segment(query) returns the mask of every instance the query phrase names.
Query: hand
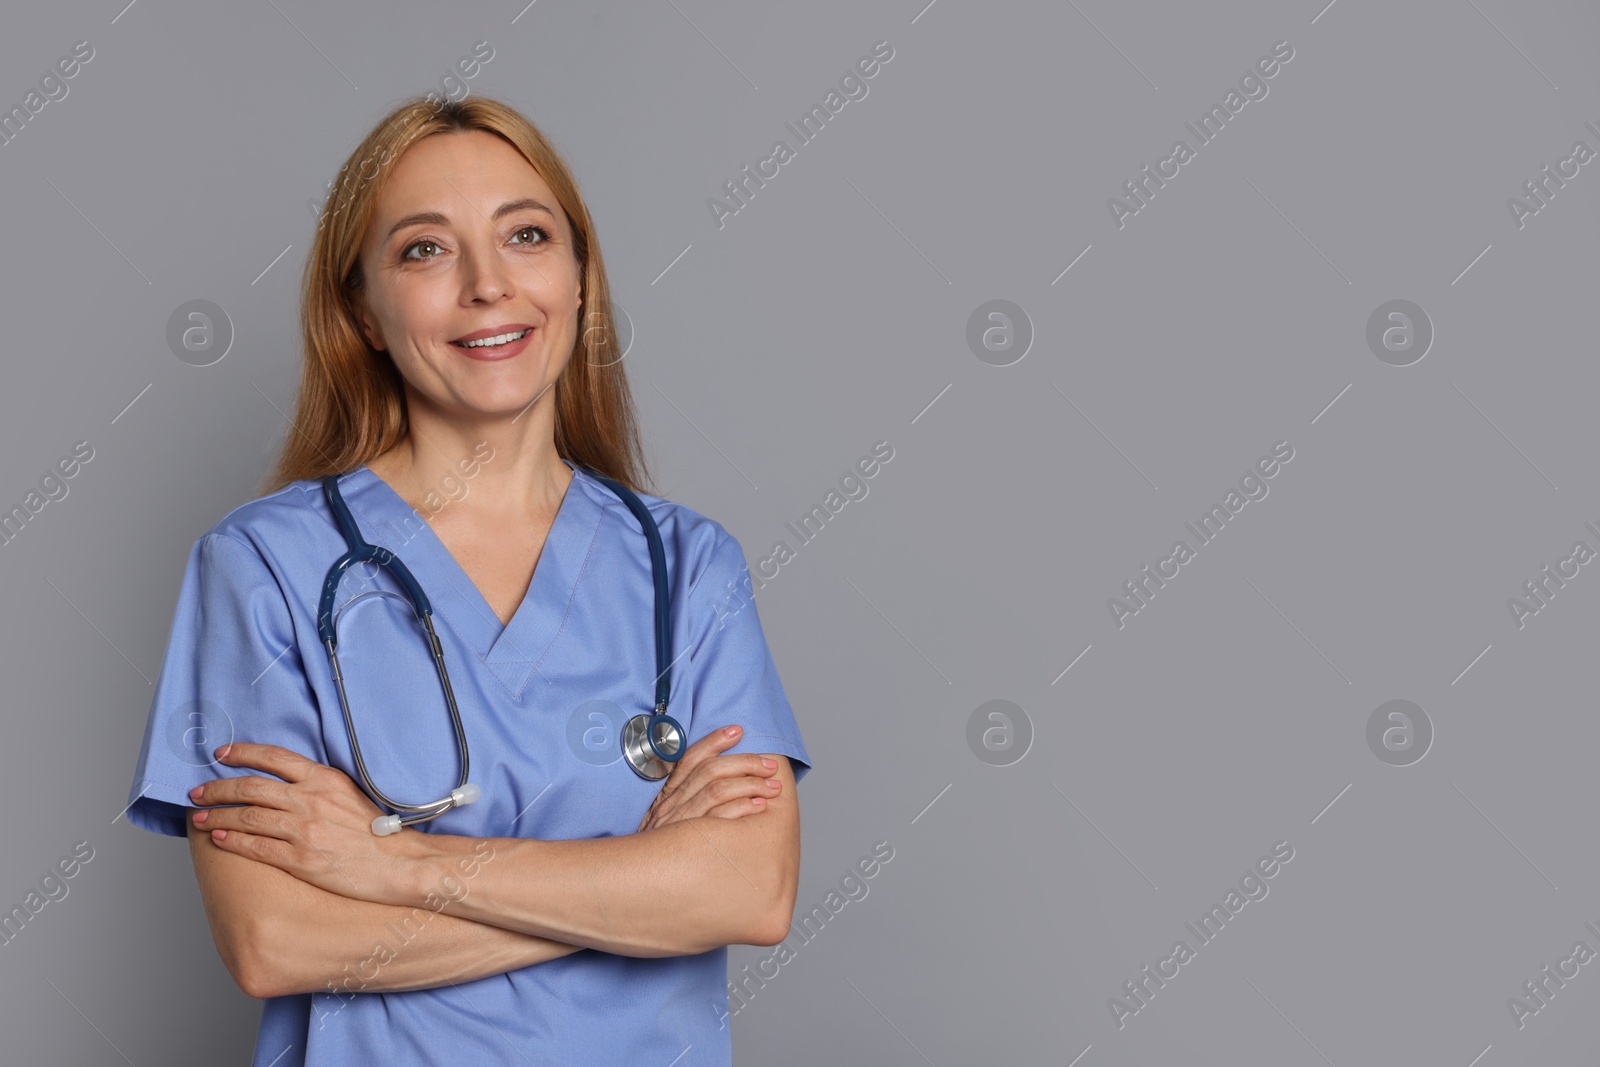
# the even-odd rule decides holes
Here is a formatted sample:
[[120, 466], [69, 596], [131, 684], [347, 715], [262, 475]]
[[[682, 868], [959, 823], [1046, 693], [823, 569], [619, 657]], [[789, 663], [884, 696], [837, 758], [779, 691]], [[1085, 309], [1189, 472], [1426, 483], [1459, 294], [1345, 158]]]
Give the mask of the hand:
[[641, 832], [691, 818], [705, 816], [735, 819], [765, 811], [766, 798], [778, 795], [780, 784], [772, 775], [777, 764], [755, 753], [719, 755], [722, 751], [736, 743], [742, 734], [742, 727], [732, 726], [717, 729], [690, 747], [674, 766], [636, 832]]
[[[217, 760], [225, 765], [255, 768], [285, 779], [280, 781], [254, 776], [220, 778], [208, 781], [189, 793], [193, 806], [207, 808], [192, 815], [196, 826], [207, 831], [217, 847], [279, 868], [309, 884], [346, 897], [378, 903], [399, 903], [403, 897], [401, 874], [405, 864], [405, 833], [379, 838], [370, 830], [373, 818], [384, 813], [343, 772], [279, 746], [237, 742], [218, 749]], [[243, 805], [212, 809], [209, 805]]]

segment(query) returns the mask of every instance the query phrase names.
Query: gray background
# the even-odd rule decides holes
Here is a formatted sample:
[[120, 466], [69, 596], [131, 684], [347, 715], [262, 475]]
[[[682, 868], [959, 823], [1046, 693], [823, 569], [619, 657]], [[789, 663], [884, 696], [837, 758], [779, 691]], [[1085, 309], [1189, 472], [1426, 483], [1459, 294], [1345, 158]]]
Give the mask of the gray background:
[[[0, 796], [9, 818], [0, 901], [9, 909], [80, 839], [96, 856], [0, 956], [8, 1060], [68, 1064], [246, 1062], [260, 1007], [235, 990], [213, 951], [184, 847], [120, 819], [189, 544], [254, 489], [281, 441], [298, 371], [297, 280], [315, 221], [307, 208], [360, 137], [398, 99], [427, 90], [481, 38], [496, 54], [470, 88], [522, 108], [567, 155], [597, 218], [616, 296], [637, 330], [629, 364], [661, 492], [725, 523], [754, 563], [879, 439], [896, 456], [757, 599], [816, 770], [804, 783], [803, 910], [882, 839], [896, 857], [733, 1021], [740, 1063], [1578, 1064], [1600, 1034], [1600, 963], [1589, 965], [1519, 1030], [1505, 1001], [1600, 923], [1600, 863], [1589, 841], [1599, 723], [1591, 712], [1600, 580], [1588, 566], [1520, 630], [1505, 601], [1600, 523], [1600, 477], [1591, 458], [1597, 172], [1591, 163], [1519, 231], [1505, 201], [1600, 123], [1593, 5], [1501, 0], [1190, 4], [609, 2], [513, 4], [110, 3], [10, 12], [0, 43], [0, 102], [14, 103], [79, 39], [96, 55], [0, 156], [8, 250], [0, 502], [14, 503], [80, 438], [97, 456], [1, 555], [8, 734]], [[868, 88], [720, 231], [705, 204], [882, 39], [896, 51]], [[1282, 39], [1296, 54], [1227, 128], [1119, 231], [1105, 203]], [[1296, 849], [1269, 889], [1119, 1030], [1106, 1001], [1159, 957], [1277, 840]], [[1280, 440], [1295, 459], [1123, 629], [1105, 604]], [[1427, 357], [1405, 368], [1379, 361], [1364, 340], [1368, 315], [1392, 298], [1419, 303], [1437, 332]], [[237, 339], [215, 366], [186, 366], [165, 344], [167, 316], [192, 298], [223, 306]], [[1418, 703], [1436, 732], [1425, 760], [1391, 767], [1368, 749], [1367, 718], [1392, 698]], [[966, 344], [968, 316], [992, 298], [1020, 305], [1036, 336], [1019, 363], [992, 367]], [[1021, 707], [1034, 735], [1020, 762], [991, 766], [966, 741], [973, 710], [999, 698]], [[769, 952], [735, 947], [734, 969]]]

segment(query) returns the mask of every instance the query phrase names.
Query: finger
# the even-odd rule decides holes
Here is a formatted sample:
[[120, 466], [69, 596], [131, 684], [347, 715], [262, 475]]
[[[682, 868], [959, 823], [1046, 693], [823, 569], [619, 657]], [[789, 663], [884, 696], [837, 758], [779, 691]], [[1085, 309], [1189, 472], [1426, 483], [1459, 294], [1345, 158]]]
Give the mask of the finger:
[[288, 793], [288, 787], [285, 783], [257, 776], [241, 776], [211, 780], [191, 790], [189, 796], [191, 803], [197, 805], [231, 804], [253, 804], [278, 807]]
[[300, 754], [276, 745], [241, 742], [234, 742], [220, 747], [216, 753], [218, 761], [228, 766], [243, 766], [265, 771], [289, 782], [302, 782], [314, 774], [324, 766]]
[[721, 755], [703, 762], [689, 771], [677, 788], [665, 794], [668, 799], [676, 795], [680, 800], [706, 788], [715, 780], [744, 776], [766, 779], [773, 776], [776, 770], [776, 763], [759, 754], [751, 753]]
[[208, 836], [213, 845], [226, 851], [241, 855], [287, 870], [287, 865], [292, 854], [291, 846], [282, 841], [236, 829], [211, 831]]
[[775, 796], [777, 791], [769, 788], [754, 788], [743, 791], [757, 794], [749, 796], [738, 796], [719, 802], [700, 793], [692, 803], [656, 813], [652, 823], [653, 828], [665, 826], [690, 819], [711, 816], [727, 818], [735, 818], [764, 811], [769, 796]]
[[745, 798], [741, 798], [713, 808], [705, 814], [711, 817], [734, 819], [761, 813], [767, 810], [766, 798], [759, 796]]
[[219, 831], [228, 837], [237, 832], [287, 842], [295, 837], [293, 824], [276, 809], [246, 805], [234, 807], [202, 809], [191, 817], [198, 828], [212, 833], [213, 839]]
[[[738, 743], [743, 731], [739, 725], [730, 725], [716, 729], [689, 747], [681, 758], [675, 762], [668, 776], [641, 822], [641, 829], [661, 824], [657, 814], [665, 805], [677, 803], [673, 798], [685, 788], [693, 789], [701, 786], [689, 783], [696, 769], [703, 766], [728, 747]], [[703, 786], [703, 779], [695, 780]]]
[[770, 757], [757, 753], [739, 753], [722, 755], [702, 765], [700, 772], [704, 780], [719, 777], [752, 776], [764, 779], [774, 777], [777, 769], [777, 762]]
[[764, 798], [777, 796], [781, 789], [779, 780], [747, 776], [717, 779], [701, 788], [664, 802], [656, 824], [702, 816], [719, 806], [738, 799], [758, 796]]
[[742, 734], [742, 727], [732, 725], [716, 729], [690, 746], [675, 764], [663, 788], [664, 793], [670, 793], [676, 790], [684, 778], [705, 762], [738, 742]]

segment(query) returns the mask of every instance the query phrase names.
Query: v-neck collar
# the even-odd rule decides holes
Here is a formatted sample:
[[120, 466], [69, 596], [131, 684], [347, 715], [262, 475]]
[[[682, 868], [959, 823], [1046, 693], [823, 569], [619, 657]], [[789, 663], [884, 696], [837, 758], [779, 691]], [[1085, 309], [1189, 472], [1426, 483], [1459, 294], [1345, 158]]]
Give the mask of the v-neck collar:
[[449, 626], [518, 699], [555, 640], [568, 615], [587, 560], [597, 536], [604, 509], [589, 476], [564, 459], [574, 473], [550, 528], [526, 592], [508, 624], [502, 624], [480, 591], [429, 524], [382, 478], [364, 464], [341, 480], [348, 504], [357, 516], [364, 539], [395, 552], [424, 589], [434, 610], [435, 624]]

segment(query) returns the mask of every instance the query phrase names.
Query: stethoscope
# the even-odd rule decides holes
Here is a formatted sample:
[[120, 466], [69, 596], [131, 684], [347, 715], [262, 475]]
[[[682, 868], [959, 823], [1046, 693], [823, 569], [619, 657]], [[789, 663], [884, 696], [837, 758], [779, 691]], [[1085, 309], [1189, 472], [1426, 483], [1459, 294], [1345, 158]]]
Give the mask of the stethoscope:
[[[322, 478], [325, 496], [349, 549], [333, 563], [325, 577], [317, 619], [318, 633], [327, 649], [356, 768], [364, 790], [378, 803], [397, 812], [373, 819], [372, 832], [383, 837], [412, 824], [433, 819], [456, 807], [472, 803], [482, 795], [478, 786], [469, 782], [469, 753], [464, 728], [446, 668], [441, 645], [433, 626], [431, 604], [417, 581], [395, 553], [365, 541], [340, 492], [336, 475]], [[372, 781], [364, 762], [337, 657], [336, 619], [333, 606], [342, 576], [351, 566], [369, 561], [387, 569], [405, 590], [415, 614], [424, 629], [452, 722], [460, 761], [460, 779], [448, 796], [426, 804], [406, 804], [388, 797]], [[621, 751], [629, 766], [641, 777], [655, 782], [667, 776], [686, 748], [686, 736], [680, 724], [666, 713], [670, 692], [671, 641], [668, 584], [665, 555], [657, 525], [638, 496], [621, 483], [582, 468], [575, 468], [605, 485], [623, 501], [642, 524], [648, 542], [654, 586], [654, 612], [657, 677], [653, 713], [639, 713], [628, 719], [621, 733]], [[380, 595], [397, 596], [383, 590]]]

